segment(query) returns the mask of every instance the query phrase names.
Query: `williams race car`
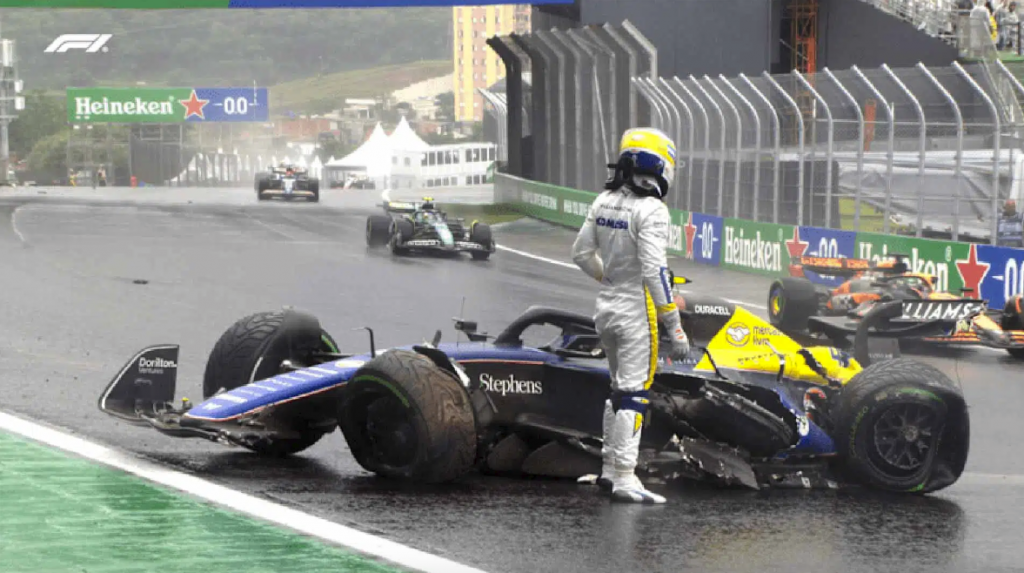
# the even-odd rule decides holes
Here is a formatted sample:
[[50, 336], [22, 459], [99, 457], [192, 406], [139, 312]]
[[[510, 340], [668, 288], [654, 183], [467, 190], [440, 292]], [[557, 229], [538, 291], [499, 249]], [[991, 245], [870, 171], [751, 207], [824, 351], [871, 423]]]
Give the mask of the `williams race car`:
[[416, 253], [453, 254], [468, 252], [474, 260], [487, 260], [496, 249], [490, 227], [486, 224], [474, 220], [467, 228], [464, 218], [449, 218], [445, 212], [437, 210], [432, 198], [426, 196], [422, 202], [396, 202], [386, 201], [382, 205], [386, 215], [371, 215], [366, 222], [366, 240], [369, 247], [387, 246], [394, 255], [404, 255]]
[[[489, 474], [579, 478], [600, 471], [602, 407], [610, 391], [608, 366], [592, 318], [552, 308], [531, 307], [495, 337], [478, 331], [476, 323], [456, 319], [456, 329], [470, 341], [441, 344], [439, 330], [429, 342], [385, 350], [375, 350], [371, 329], [369, 353], [343, 355], [315, 317], [292, 309], [254, 314], [238, 321], [221, 336], [208, 358], [203, 383], [203, 403], [174, 406], [178, 345], [145, 347], [126, 364], [100, 396], [99, 407], [106, 414], [177, 437], [198, 437], [272, 456], [298, 453], [339, 427], [356, 461], [366, 470], [385, 477], [434, 483], [452, 481], [474, 470]], [[679, 478], [758, 489], [773, 487], [828, 488], [856, 485], [898, 492], [928, 493], [950, 486], [961, 476], [968, 452], [969, 420], [963, 395], [947, 376], [927, 365], [901, 357], [866, 365], [841, 350], [825, 347], [804, 348], [745, 309], [707, 298], [712, 314], [696, 307], [683, 311], [691, 325], [722, 324], [705, 346], [680, 363], [662, 359], [650, 392], [638, 472], [668, 480]], [[523, 342], [528, 329], [546, 326], [560, 332], [549, 344], [534, 347]], [[712, 313], [727, 308], [728, 316]]]
[[301, 168], [283, 165], [276, 168], [271, 167], [269, 172], [258, 172], [255, 176], [254, 187], [259, 201], [275, 197], [280, 197], [287, 200], [298, 198], [303, 198], [311, 202], [319, 202], [319, 179], [309, 177], [307, 171]]
[[[769, 287], [768, 310], [771, 323], [791, 336], [823, 337], [835, 344], [854, 335], [861, 320], [878, 304], [890, 301], [901, 301], [901, 311], [880, 322], [868, 332], [869, 336], [899, 339], [908, 344], [975, 345], [1004, 349], [1015, 358], [1024, 359], [1024, 318], [1021, 294], [1007, 300], [1002, 310], [988, 308], [986, 301], [935, 290], [936, 278], [930, 275], [910, 272], [904, 255], [896, 255], [875, 265], [864, 259], [801, 257], [791, 267], [791, 274], [801, 275], [778, 279]], [[804, 270], [848, 279], [835, 289], [813, 283], [802, 276]], [[936, 323], [940, 325], [939, 332], [934, 331]], [[962, 294], [972, 294], [966, 288]]]

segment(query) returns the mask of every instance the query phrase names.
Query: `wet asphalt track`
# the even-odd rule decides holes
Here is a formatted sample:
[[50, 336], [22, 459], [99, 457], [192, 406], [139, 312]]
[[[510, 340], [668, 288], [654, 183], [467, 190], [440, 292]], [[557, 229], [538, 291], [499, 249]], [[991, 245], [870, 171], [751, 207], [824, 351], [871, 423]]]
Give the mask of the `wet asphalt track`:
[[[123, 191], [51, 190], [0, 194], [0, 409], [39, 419], [212, 480], [493, 572], [862, 571], [1023, 571], [1024, 468], [1019, 441], [1024, 432], [1024, 368], [993, 352], [967, 351], [948, 358], [924, 358], [962, 381], [972, 412], [972, 448], [967, 474], [949, 490], [926, 498], [894, 498], [864, 493], [712, 491], [694, 486], [657, 486], [671, 501], [663, 507], [614, 506], [591, 490], [571, 483], [474, 478], [445, 487], [402, 486], [372, 478], [351, 461], [341, 435], [333, 434], [294, 460], [268, 461], [198, 440], [177, 440], [121, 423], [100, 413], [95, 405], [99, 392], [133, 351], [151, 343], [176, 342], [182, 345], [179, 394], [197, 398], [206, 355], [223, 329], [245, 314], [289, 304], [315, 312], [343, 347], [361, 351], [369, 346], [361, 325], [374, 326], [380, 348], [429, 338], [438, 327], [452, 341], [451, 320], [465, 300], [465, 317], [480, 319], [482, 328], [496, 331], [529, 305], [540, 303], [590, 313], [596, 288], [577, 271], [503, 251], [484, 264], [467, 260], [401, 259], [365, 251], [364, 221], [379, 193], [327, 191], [323, 204], [256, 203], [248, 190], [150, 190], [132, 195], [133, 205], [123, 202]], [[573, 233], [530, 221], [510, 224], [497, 233], [498, 244], [565, 261]], [[674, 270], [727, 297], [764, 306], [767, 280], [681, 263]], [[473, 193], [459, 199], [481, 200]]]

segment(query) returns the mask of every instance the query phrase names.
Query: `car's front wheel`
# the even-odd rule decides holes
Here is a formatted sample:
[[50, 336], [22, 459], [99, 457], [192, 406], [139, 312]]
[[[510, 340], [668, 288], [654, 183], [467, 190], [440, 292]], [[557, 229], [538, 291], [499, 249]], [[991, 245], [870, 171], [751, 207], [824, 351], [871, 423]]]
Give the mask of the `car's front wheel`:
[[475, 464], [477, 439], [474, 414], [468, 394], [455, 377], [424, 356], [410, 350], [391, 350], [373, 359], [358, 370], [347, 384], [341, 399], [338, 418], [343, 434], [356, 461], [365, 469], [384, 477], [434, 483], [452, 481], [469, 472]]
[[845, 385], [833, 414], [839, 470], [850, 481], [889, 491], [927, 493], [947, 487], [958, 479], [965, 466], [969, 445], [969, 418], [962, 392], [947, 376], [930, 365], [907, 359], [896, 359], [873, 364], [859, 373]]

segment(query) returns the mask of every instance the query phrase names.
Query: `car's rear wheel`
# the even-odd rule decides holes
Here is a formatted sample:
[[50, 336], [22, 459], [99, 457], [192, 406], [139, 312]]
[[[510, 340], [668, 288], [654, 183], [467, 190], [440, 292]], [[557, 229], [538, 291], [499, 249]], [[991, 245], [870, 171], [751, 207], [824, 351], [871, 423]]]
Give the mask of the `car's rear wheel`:
[[768, 313], [771, 324], [785, 332], [802, 332], [807, 330], [807, 319], [818, 313], [818, 296], [814, 284], [805, 279], [789, 277], [784, 277], [773, 282], [769, 290], [768, 301]]
[[965, 466], [969, 444], [969, 419], [962, 393], [950, 379], [932, 366], [907, 359], [896, 359], [873, 364], [859, 373], [845, 385], [833, 414], [839, 472], [853, 482], [888, 491], [928, 493], [949, 486], [959, 478]]
[[313, 195], [307, 199], [312, 202], [319, 202], [319, 179], [310, 179], [308, 183], [308, 189]]
[[[1015, 295], [1006, 301], [1001, 320], [1001, 328], [1005, 331], [1024, 331], [1024, 301], [1022, 295]], [[1020, 359], [1024, 359], [1024, 348], [1010, 348], [1006, 350], [1013, 358]]]
[[[487, 248], [491, 248], [494, 243], [491, 230], [488, 224], [478, 222], [474, 222], [471, 227], [469, 238], [470, 242], [477, 243]], [[487, 260], [491, 253], [483, 251], [474, 251], [470, 254], [474, 260]]]
[[345, 388], [339, 410], [339, 423], [353, 456], [363, 468], [380, 476], [429, 483], [453, 481], [473, 469], [476, 457], [476, 435], [475, 418], [468, 394], [455, 377], [424, 356], [409, 350], [391, 350], [375, 358], [358, 370]]
[[[298, 366], [312, 365], [317, 362], [312, 356], [318, 352], [337, 352], [337, 344], [313, 317], [295, 311], [283, 310], [256, 313], [240, 319], [224, 332], [209, 355], [203, 379], [203, 397], [208, 399], [219, 393], [232, 390], [255, 381], [266, 379], [281, 373], [281, 366], [286, 360]], [[261, 455], [278, 456], [296, 453], [314, 445], [329, 429], [298, 428], [300, 437], [292, 439], [274, 439], [252, 444], [251, 449]]]

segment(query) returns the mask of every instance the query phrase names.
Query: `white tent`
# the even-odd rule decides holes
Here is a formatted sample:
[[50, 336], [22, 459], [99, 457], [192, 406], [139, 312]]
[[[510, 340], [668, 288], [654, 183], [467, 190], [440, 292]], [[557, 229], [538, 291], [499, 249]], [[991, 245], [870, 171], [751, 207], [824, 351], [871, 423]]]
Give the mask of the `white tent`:
[[398, 125], [389, 137], [389, 142], [392, 149], [396, 150], [412, 152], [425, 151], [429, 149], [430, 145], [420, 138], [410, 126], [404, 115]]
[[379, 122], [368, 139], [358, 148], [350, 154], [339, 160], [330, 161], [326, 166], [332, 168], [347, 170], [358, 170], [365, 171], [370, 177], [387, 175], [390, 171], [391, 159], [391, 150], [390, 141]]
[[318, 178], [322, 176], [321, 175], [323, 164], [319, 156], [315, 156], [309, 167], [309, 172], [310, 176]]

